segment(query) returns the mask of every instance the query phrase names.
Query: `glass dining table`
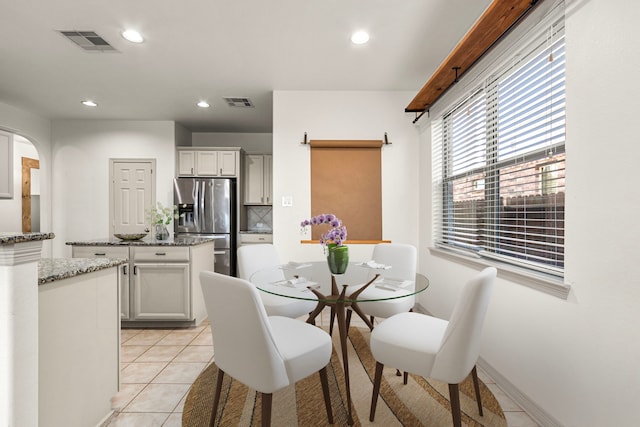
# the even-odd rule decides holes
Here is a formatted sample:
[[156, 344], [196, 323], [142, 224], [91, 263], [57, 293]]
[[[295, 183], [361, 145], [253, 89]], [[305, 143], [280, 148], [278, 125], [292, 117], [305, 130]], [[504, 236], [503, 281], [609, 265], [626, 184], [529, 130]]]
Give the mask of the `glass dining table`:
[[250, 281], [262, 292], [285, 298], [317, 302], [315, 309], [308, 315], [307, 323], [314, 324], [317, 316], [328, 306], [331, 310], [331, 326], [335, 317], [337, 321], [347, 397], [348, 419], [349, 425], [353, 425], [347, 346], [348, 325], [347, 310], [350, 310], [358, 315], [372, 331], [373, 325], [360, 306], [368, 302], [392, 301], [398, 299], [413, 297], [427, 289], [429, 285], [427, 278], [419, 274], [416, 281], [395, 279], [388, 272], [381, 276], [382, 272], [393, 267], [370, 263], [350, 263], [345, 274], [339, 275], [331, 274], [325, 261], [322, 262], [293, 262], [283, 265], [265, 268], [257, 271], [250, 277]]

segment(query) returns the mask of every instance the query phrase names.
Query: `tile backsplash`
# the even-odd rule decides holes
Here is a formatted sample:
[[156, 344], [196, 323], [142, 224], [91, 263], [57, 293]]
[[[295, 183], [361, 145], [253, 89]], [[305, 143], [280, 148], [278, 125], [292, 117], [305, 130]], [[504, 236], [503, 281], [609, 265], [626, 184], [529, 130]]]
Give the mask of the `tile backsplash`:
[[247, 217], [247, 231], [271, 231], [273, 222], [272, 217], [272, 206], [246, 206]]

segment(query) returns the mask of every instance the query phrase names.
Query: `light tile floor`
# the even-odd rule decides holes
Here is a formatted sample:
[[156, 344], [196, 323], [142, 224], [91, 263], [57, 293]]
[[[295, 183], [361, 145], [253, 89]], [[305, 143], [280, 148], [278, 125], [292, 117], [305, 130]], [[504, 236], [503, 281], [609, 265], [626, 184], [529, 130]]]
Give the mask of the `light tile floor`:
[[[115, 413], [102, 427], [180, 427], [183, 407], [190, 386], [200, 373], [213, 359], [214, 352], [210, 328], [207, 321], [197, 327], [157, 329], [122, 329], [121, 334], [121, 391], [111, 400]], [[537, 423], [502, 391], [486, 373], [479, 368], [479, 376], [491, 390], [501, 404], [509, 427], [538, 427]], [[328, 324], [328, 316], [326, 312], [319, 316], [319, 325]], [[352, 321], [352, 325], [365, 326], [357, 316]]]

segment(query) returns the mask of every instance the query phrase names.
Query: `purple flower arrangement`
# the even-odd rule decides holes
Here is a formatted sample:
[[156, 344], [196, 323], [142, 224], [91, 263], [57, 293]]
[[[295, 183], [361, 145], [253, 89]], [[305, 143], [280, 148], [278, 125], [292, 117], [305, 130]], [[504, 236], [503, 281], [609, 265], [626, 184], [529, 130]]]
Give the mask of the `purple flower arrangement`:
[[319, 243], [325, 247], [333, 242], [337, 246], [342, 246], [347, 237], [347, 233], [346, 226], [343, 225], [341, 220], [333, 214], [321, 214], [311, 218], [311, 219], [302, 221], [301, 224], [302, 231], [306, 231], [306, 227], [316, 225], [325, 224], [329, 224], [332, 228], [322, 235]]

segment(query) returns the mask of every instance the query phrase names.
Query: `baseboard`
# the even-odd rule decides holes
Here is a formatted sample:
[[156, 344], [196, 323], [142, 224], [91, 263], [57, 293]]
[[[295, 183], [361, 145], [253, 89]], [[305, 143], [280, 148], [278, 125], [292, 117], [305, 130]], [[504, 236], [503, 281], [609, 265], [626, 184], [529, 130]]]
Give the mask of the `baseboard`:
[[[516, 387], [486, 361], [480, 357], [477, 362], [477, 365], [486, 372], [489, 377], [495, 381], [496, 385], [516, 403], [533, 419], [541, 426], [550, 427], [563, 427], [561, 423], [549, 414]], [[414, 308], [415, 312], [431, 315], [428, 310], [417, 302]]]
[[109, 425], [113, 419], [117, 416], [117, 412], [116, 412], [112, 410], [101, 420], [100, 420], [96, 427], [105, 427]]
[[550, 427], [563, 427], [563, 425], [523, 393], [501, 374], [488, 363], [480, 357], [477, 362], [478, 367], [485, 371], [488, 376], [495, 381], [496, 385], [516, 403], [533, 419], [541, 426]]

